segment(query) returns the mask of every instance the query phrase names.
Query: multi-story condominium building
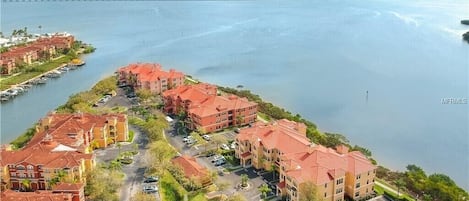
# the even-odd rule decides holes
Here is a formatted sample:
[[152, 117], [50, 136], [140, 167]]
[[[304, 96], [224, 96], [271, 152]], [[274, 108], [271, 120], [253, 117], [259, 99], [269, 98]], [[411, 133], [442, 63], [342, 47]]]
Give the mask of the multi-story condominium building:
[[10, 74], [17, 66], [22, 65], [29, 65], [36, 61], [40, 59], [48, 59], [56, 54], [56, 50], [61, 50], [68, 49], [72, 48], [74, 41], [74, 37], [70, 35], [66, 34], [56, 34], [49, 37], [42, 37], [32, 42], [25, 45], [26, 46], [13, 47], [8, 50], [0, 55], [1, 67], [2, 67], [1, 74]]
[[171, 90], [166, 91], [162, 94], [164, 105], [164, 112], [171, 114], [178, 114], [182, 112], [187, 112], [191, 108], [192, 108], [194, 104], [198, 104], [198, 105], [208, 97], [217, 96], [217, 86], [205, 83], [199, 83], [201, 84], [189, 85], [183, 85]]
[[305, 135], [306, 131], [305, 124], [293, 122], [286, 120], [280, 120], [270, 124], [265, 124], [259, 123], [249, 128], [242, 129], [236, 139], [238, 145], [235, 151], [235, 156], [240, 159], [241, 165], [246, 166], [251, 165], [258, 169], [274, 170], [278, 172], [279, 180], [277, 187], [277, 194], [284, 196], [289, 200], [296, 201], [300, 199], [301, 188], [312, 186], [314, 187], [318, 198], [327, 201], [340, 201], [344, 200], [345, 196], [357, 200], [364, 198], [372, 194], [376, 167], [361, 153], [357, 151], [349, 152], [347, 147], [342, 145], [335, 150], [311, 143]]
[[189, 129], [196, 130], [201, 130], [205, 132], [211, 132], [221, 130], [228, 127], [235, 126], [245, 125], [256, 122], [257, 116], [257, 103], [251, 102], [246, 99], [234, 95], [218, 96], [216, 86], [203, 83], [194, 85], [183, 86], [163, 92], [163, 98], [166, 112], [172, 114], [186, 113], [188, 122], [186, 124]]
[[175, 88], [184, 84], [185, 75], [181, 72], [171, 69], [167, 72], [162, 70], [161, 65], [157, 64], [145, 63], [139, 63], [135, 64], [131, 64], [125, 67], [119, 68], [117, 72], [119, 77], [119, 83], [125, 83], [132, 86], [136, 89], [145, 89], [149, 90], [154, 93], [159, 94], [169, 89]]
[[80, 183], [75, 184], [67, 183], [61, 183], [53, 187], [53, 190], [40, 190], [33, 192], [18, 192], [10, 190], [1, 191], [0, 200], [5, 201], [85, 201], [84, 190], [84, 184]]
[[51, 135], [55, 141], [65, 145], [88, 153], [91, 148], [104, 148], [111, 144], [118, 142], [123, 142], [128, 140], [128, 125], [127, 116], [124, 114], [108, 114], [98, 115], [82, 113], [70, 114], [63, 114], [51, 113], [40, 120], [37, 126], [37, 132], [28, 144], [27, 146], [34, 145], [41, 141], [46, 135]]
[[[52, 181], [60, 180], [65, 182], [86, 183], [85, 172], [91, 170], [95, 165], [95, 155], [80, 152], [76, 149], [59, 143], [53, 139], [52, 135], [47, 135], [39, 143], [24, 148], [18, 151], [1, 150], [0, 157], [0, 164], [2, 171], [2, 183], [6, 184], [6, 188], [16, 190], [31, 190], [29, 191], [53, 189], [58, 190], [67, 185], [55, 185]], [[29, 186], [24, 185], [25, 180], [29, 180]]]

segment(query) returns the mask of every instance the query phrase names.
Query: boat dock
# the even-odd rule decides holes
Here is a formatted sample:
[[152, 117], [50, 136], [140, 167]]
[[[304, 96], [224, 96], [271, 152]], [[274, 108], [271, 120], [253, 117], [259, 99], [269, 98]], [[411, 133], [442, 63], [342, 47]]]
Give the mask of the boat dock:
[[33, 85], [37, 85], [46, 84], [48, 79], [53, 79], [58, 78], [64, 73], [70, 70], [74, 70], [78, 67], [83, 65], [86, 63], [83, 61], [78, 59], [74, 59], [73, 62], [63, 64], [57, 67], [46, 72], [40, 74], [28, 80], [22, 82], [15, 85], [10, 86], [10, 88], [0, 92], [0, 101], [3, 102], [10, 100], [21, 94], [27, 92]]

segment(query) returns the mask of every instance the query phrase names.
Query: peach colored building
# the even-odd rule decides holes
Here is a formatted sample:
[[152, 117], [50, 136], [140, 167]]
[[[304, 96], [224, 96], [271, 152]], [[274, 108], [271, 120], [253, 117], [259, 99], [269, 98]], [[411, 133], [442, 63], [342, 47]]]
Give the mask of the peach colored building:
[[257, 116], [257, 103], [249, 101], [245, 98], [241, 98], [234, 95], [218, 96], [216, 86], [204, 83], [199, 84], [183, 86], [163, 92], [163, 98], [166, 112], [170, 114], [178, 114], [182, 112], [186, 114], [188, 122], [187, 127], [193, 130], [201, 130], [205, 132], [211, 132], [221, 130], [228, 127], [245, 125], [256, 122]]
[[365, 198], [373, 193], [373, 187], [376, 167], [361, 153], [357, 151], [349, 152], [346, 146], [339, 146], [336, 150], [311, 143], [306, 136], [306, 125], [290, 121], [284, 119], [270, 124], [259, 123], [250, 128], [242, 129], [236, 139], [238, 145], [235, 150], [235, 156], [240, 159], [241, 165], [246, 166], [251, 165], [257, 169], [264, 169], [269, 170], [273, 169], [278, 172], [279, 180], [276, 191], [278, 195], [284, 196], [289, 200], [297, 201], [300, 197], [300, 190], [302, 186], [309, 182], [316, 188], [318, 198], [327, 201], [342, 201], [347, 197], [356, 200]]
[[171, 69], [167, 72], [162, 70], [161, 64], [141, 63], [137, 63], [135, 64], [131, 64], [125, 67], [119, 68], [117, 72], [119, 76], [119, 83], [125, 83], [132, 86], [136, 89], [145, 89], [149, 90], [154, 93], [159, 94], [169, 89], [175, 88], [184, 84], [185, 75], [181, 72]]
[[110, 114], [96, 115], [83, 113], [69, 114], [61, 114], [51, 113], [40, 120], [37, 128], [37, 132], [28, 144], [27, 146], [34, 145], [41, 141], [45, 135], [51, 135], [57, 142], [83, 151], [87, 153], [91, 151], [90, 148], [104, 148], [111, 144], [118, 142], [123, 142], [128, 140], [128, 125], [127, 116], [124, 114]]
[[6, 183], [9, 188], [16, 190], [24, 190], [28, 187], [23, 186], [22, 181], [25, 180], [30, 180], [30, 189], [34, 191], [50, 189], [52, 187], [50, 181], [60, 172], [64, 172], [65, 176], [64, 177], [65, 181], [72, 181], [82, 183], [86, 182], [85, 172], [91, 170], [95, 165], [95, 155], [81, 152], [71, 147], [59, 143], [53, 139], [51, 135], [47, 135], [42, 140], [42, 141], [32, 146], [27, 147], [18, 151], [13, 151], [1, 150], [0, 157], [0, 164], [3, 171], [2, 180]]
[[3, 71], [1, 72], [4, 74], [10, 74], [18, 65], [23, 64], [29, 65], [36, 61], [40, 59], [47, 59], [46, 55], [50, 56], [54, 56], [56, 54], [56, 50], [68, 49], [72, 48], [74, 41], [74, 36], [52, 35], [54, 36], [40, 38], [33, 42], [24, 46], [14, 47], [5, 52], [0, 55], [0, 59], [2, 62]]

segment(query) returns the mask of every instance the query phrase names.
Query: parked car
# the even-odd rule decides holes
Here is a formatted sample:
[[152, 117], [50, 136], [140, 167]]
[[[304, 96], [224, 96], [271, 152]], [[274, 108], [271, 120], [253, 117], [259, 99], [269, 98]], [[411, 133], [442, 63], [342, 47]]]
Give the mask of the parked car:
[[213, 163], [214, 163], [219, 160], [222, 159], [224, 160], [225, 159], [224, 156], [219, 155], [215, 155], [211, 161]]
[[143, 187], [143, 192], [148, 193], [146, 194], [154, 193], [158, 192], [158, 187], [155, 185], [146, 185], [144, 186]]
[[226, 144], [222, 144], [221, 143], [220, 148], [226, 150], [230, 150], [230, 149]]
[[215, 167], [216, 166], [220, 166], [226, 164], [226, 160], [224, 159], [220, 159], [214, 162]]
[[232, 142], [230, 146], [231, 149], [235, 149], [237, 145], [236, 142]]
[[194, 138], [191, 136], [187, 136], [185, 137], [184, 137], [182, 141], [186, 143], [188, 143], [186, 142], [190, 140]]
[[158, 182], [159, 178], [156, 176], [148, 176], [150, 177], [146, 177], [143, 182], [146, 183], [151, 183]]
[[189, 138], [185, 143], [188, 145], [191, 145], [196, 143], [197, 141], [197, 140], [193, 138]]
[[211, 157], [215, 155], [215, 152], [211, 151], [209, 151], [206, 155], [206, 157]]
[[239, 133], [240, 132], [240, 128], [235, 128], [234, 131], [235, 133]]
[[210, 141], [211, 139], [212, 138], [208, 135], [203, 135], [202, 138], [207, 141]]

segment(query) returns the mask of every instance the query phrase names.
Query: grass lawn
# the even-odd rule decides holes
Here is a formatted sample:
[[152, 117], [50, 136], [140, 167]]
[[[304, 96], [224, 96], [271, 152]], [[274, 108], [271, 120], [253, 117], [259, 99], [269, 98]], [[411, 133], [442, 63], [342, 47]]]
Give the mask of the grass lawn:
[[66, 63], [70, 62], [72, 58], [69, 56], [64, 56], [60, 58], [43, 64], [42, 64], [32, 67], [28, 67], [34, 69], [34, 72], [23, 72], [15, 76], [11, 76], [0, 81], [0, 90], [4, 90], [9, 88], [11, 85], [15, 85], [28, 80], [41, 74], [45, 72], [49, 71], [58, 67], [64, 63]]
[[161, 177], [160, 182], [161, 197], [163, 201], [176, 201], [183, 200], [185, 194], [186, 196], [187, 192], [174, 178], [168, 171], [165, 171], [164, 175]]
[[[374, 187], [375, 192], [377, 192], [377, 194], [381, 195], [385, 193], [391, 196], [396, 199], [398, 198], [398, 195], [394, 193], [383, 188], [382, 187], [375, 184]], [[408, 201], [413, 201], [416, 199], [411, 198], [409, 195], [401, 193], [401, 199], [410, 200]], [[385, 183], [384, 184], [386, 185], [391, 187], [389, 188], [394, 188], [389, 185]], [[383, 183], [383, 181], [379, 181], [382, 183]]]
[[257, 115], [259, 115], [257, 116], [264, 120], [268, 121], [272, 121], [271, 120], [270, 116], [267, 115], [263, 113], [259, 112], [258, 113]]
[[201, 192], [187, 192], [175, 179], [171, 174], [171, 173], [167, 171], [166, 170], [164, 174], [165, 175], [160, 178], [160, 194], [163, 201], [179, 201], [184, 200], [184, 196], [187, 195], [189, 199], [189, 201], [207, 201], [206, 197], [205, 199], [205, 194]]

